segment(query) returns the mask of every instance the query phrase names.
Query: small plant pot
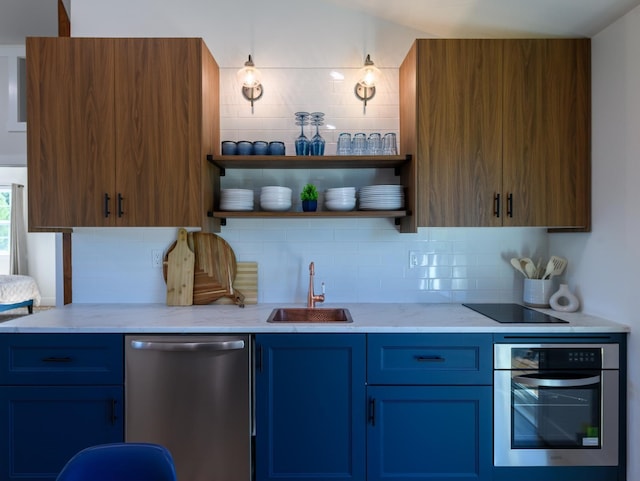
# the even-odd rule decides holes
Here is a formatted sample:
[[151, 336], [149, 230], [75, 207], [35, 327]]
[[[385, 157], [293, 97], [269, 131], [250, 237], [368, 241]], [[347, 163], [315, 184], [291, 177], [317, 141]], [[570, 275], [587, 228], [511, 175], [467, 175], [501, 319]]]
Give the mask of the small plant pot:
[[302, 207], [304, 212], [315, 212], [317, 209], [317, 200], [303, 200], [302, 203]]

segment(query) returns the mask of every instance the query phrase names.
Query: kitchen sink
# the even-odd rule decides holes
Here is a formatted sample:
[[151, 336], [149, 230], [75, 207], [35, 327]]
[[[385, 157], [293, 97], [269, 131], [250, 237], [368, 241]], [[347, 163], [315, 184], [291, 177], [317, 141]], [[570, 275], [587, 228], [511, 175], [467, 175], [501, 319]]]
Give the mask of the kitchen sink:
[[351, 315], [348, 309], [338, 308], [281, 308], [274, 309], [268, 318], [266, 322], [281, 322], [304, 323], [330, 323], [335, 322], [348, 323], [353, 322]]

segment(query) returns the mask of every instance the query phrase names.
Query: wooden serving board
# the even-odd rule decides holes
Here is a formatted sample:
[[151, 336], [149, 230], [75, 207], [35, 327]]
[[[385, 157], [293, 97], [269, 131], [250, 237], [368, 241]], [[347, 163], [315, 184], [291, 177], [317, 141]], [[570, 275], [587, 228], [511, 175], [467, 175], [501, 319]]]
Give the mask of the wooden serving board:
[[178, 232], [178, 238], [176, 242], [175, 247], [167, 256], [167, 305], [174, 306], [187, 306], [193, 304], [194, 270], [195, 257], [193, 252], [189, 247], [187, 239], [187, 232], [184, 228], [180, 228]]
[[[236, 277], [237, 265], [234, 252], [228, 243], [222, 238], [214, 234], [191, 232], [188, 236], [188, 243], [195, 255], [195, 263], [193, 271], [193, 304], [202, 305], [211, 303], [221, 298], [227, 297], [235, 303], [244, 304], [244, 297], [242, 292], [234, 290], [234, 282]], [[178, 244], [174, 243], [169, 248], [165, 257], [171, 254]], [[163, 269], [163, 275], [167, 281], [167, 269]]]
[[[257, 262], [237, 262], [237, 270], [235, 280], [233, 283], [234, 292], [239, 292], [244, 295], [244, 304], [257, 304], [258, 294], [258, 266]], [[213, 302], [213, 304], [234, 304], [235, 302], [231, 297], [223, 297]]]

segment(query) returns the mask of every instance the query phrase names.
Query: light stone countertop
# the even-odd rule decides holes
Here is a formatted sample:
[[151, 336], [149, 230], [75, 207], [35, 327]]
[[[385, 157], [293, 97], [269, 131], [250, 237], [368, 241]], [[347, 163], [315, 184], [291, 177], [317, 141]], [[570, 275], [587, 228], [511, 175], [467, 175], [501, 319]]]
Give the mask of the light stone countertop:
[[320, 308], [338, 307], [349, 309], [354, 323], [267, 323], [266, 319], [274, 308], [287, 307], [305, 307], [300, 304], [269, 304], [247, 305], [244, 309], [233, 305], [217, 305], [170, 307], [163, 304], [71, 304], [0, 323], [0, 333], [18, 332], [29, 333], [192, 333], [196, 334], [237, 333], [514, 333], [625, 333], [630, 331], [629, 326], [582, 313], [565, 313], [544, 309], [539, 310], [552, 316], [569, 321], [569, 324], [501, 324], [458, 304], [442, 304], [362, 303], [358, 304], [322, 304]]

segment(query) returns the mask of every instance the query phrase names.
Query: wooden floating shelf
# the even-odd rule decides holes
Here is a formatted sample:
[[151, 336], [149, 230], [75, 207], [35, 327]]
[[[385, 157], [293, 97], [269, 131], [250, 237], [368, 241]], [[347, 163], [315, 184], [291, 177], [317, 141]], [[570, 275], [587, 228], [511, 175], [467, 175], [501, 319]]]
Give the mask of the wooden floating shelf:
[[270, 211], [217, 211], [210, 214], [210, 217], [219, 218], [297, 218], [301, 217], [314, 218], [364, 217], [375, 218], [395, 218], [407, 216], [407, 211], [403, 210], [392, 211], [366, 210], [355, 210], [353, 211], [319, 211], [313, 212], [291, 211], [278, 212]]
[[208, 155], [207, 159], [212, 163], [222, 169], [324, 169], [357, 168], [399, 168], [411, 161], [411, 155], [401, 156], [232, 156], [218, 156]]

